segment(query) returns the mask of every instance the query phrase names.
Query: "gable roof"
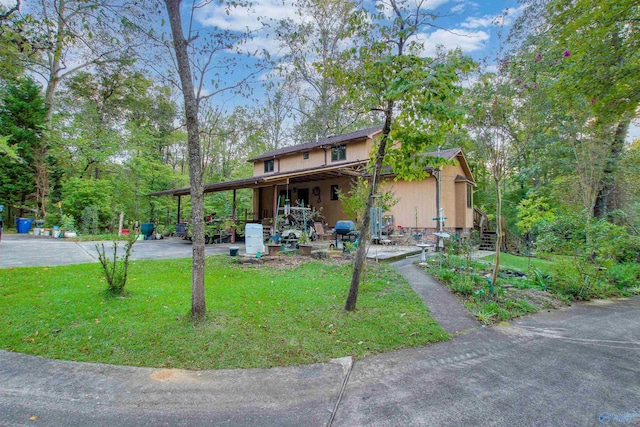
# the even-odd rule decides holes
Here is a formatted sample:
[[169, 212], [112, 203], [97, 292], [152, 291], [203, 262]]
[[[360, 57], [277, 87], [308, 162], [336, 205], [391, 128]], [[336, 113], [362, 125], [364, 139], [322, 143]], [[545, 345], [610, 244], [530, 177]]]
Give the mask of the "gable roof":
[[[446, 150], [435, 151], [424, 153], [424, 157], [441, 157], [447, 160], [456, 160], [463, 170], [466, 176], [457, 175], [456, 180], [457, 182], [461, 178], [475, 186], [476, 184], [473, 174], [469, 166], [464, 153], [461, 148], [451, 148]], [[389, 165], [384, 165], [382, 172], [383, 175], [394, 175], [394, 172]], [[427, 165], [423, 170], [433, 173], [434, 169], [432, 166]]]
[[316, 148], [327, 146], [335, 146], [347, 142], [352, 142], [367, 138], [372, 138], [376, 134], [382, 131], [382, 125], [360, 130], [340, 135], [331, 136], [321, 140], [308, 142], [291, 146], [284, 147], [264, 153], [253, 158], [248, 159], [249, 162], [253, 162], [278, 157], [287, 154], [306, 151]]

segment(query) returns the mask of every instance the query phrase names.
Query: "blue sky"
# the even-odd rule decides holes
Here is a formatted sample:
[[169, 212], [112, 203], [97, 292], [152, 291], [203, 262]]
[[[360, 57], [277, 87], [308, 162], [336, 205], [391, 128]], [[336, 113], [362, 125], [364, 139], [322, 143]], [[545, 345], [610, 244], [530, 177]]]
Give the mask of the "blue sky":
[[[459, 48], [465, 53], [484, 65], [488, 71], [494, 71], [500, 45], [504, 45], [513, 23], [522, 13], [525, 7], [517, 0], [474, 1], [470, 0], [426, 0], [422, 6], [441, 16], [434, 23], [442, 28], [430, 28], [420, 35], [420, 41], [424, 42], [426, 56], [431, 56], [439, 45], [447, 49]], [[265, 48], [276, 58], [284, 54], [281, 48], [268, 32], [260, 29], [263, 23], [272, 24], [281, 19], [286, 18], [297, 20], [304, 19], [298, 16], [292, 0], [252, 0], [251, 10], [235, 9], [228, 14], [216, 1], [198, 10], [195, 16], [195, 22], [203, 28], [214, 26], [232, 31], [255, 30], [254, 38], [244, 47], [248, 53]], [[627, 140], [640, 137], [640, 127], [636, 124], [632, 124]], [[225, 101], [227, 106], [250, 102], [236, 98]], [[364, 4], [374, 5], [374, 0], [364, 0]], [[263, 92], [257, 88], [257, 96]]]
[[[513, 21], [521, 14], [522, 8], [516, 0], [500, 0], [485, 2], [462, 0], [427, 0], [424, 4], [428, 10], [442, 16], [434, 22], [439, 28], [429, 28], [419, 35], [419, 40], [424, 43], [424, 54], [431, 57], [439, 46], [449, 49], [458, 48], [478, 61], [485, 59], [489, 66], [495, 62], [500, 32], [505, 39]], [[282, 57], [285, 53], [269, 31], [261, 29], [263, 24], [273, 24], [284, 17], [299, 21], [305, 17], [299, 17], [292, 0], [254, 0], [250, 9], [239, 8], [228, 11], [217, 2], [213, 2], [197, 10], [195, 17], [196, 28], [204, 29], [216, 27], [224, 30], [239, 31], [251, 30], [255, 32], [252, 40], [242, 47], [249, 53], [266, 48], [274, 58]], [[185, 9], [184, 14], [186, 19], [189, 11]], [[364, 2], [373, 5], [373, 1]]]
[[[496, 44], [499, 24], [504, 23], [506, 32], [513, 21], [521, 13], [522, 7], [514, 0], [479, 1], [459, 0], [427, 0], [425, 4], [427, 9], [443, 16], [434, 22], [443, 29], [432, 29], [424, 33], [427, 54], [434, 52], [437, 45], [442, 45], [448, 48], [460, 47], [464, 52], [479, 58], [489, 53], [487, 47]], [[257, 0], [252, 2], [250, 10], [236, 9], [227, 14], [224, 8], [215, 2], [199, 10], [196, 15], [196, 21], [204, 27], [211, 26], [240, 31], [260, 28], [261, 22], [267, 23], [286, 18], [299, 20], [291, 0]], [[250, 52], [253, 48], [266, 48], [276, 55], [279, 49], [274, 39], [263, 33], [257, 35], [247, 48]], [[500, 19], [504, 14], [507, 19]]]

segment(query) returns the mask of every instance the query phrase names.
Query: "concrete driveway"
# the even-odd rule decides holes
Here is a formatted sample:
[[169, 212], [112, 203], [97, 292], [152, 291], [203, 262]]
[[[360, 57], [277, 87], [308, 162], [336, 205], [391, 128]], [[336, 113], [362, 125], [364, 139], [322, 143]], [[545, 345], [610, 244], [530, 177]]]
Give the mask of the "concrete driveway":
[[[37, 237], [26, 235], [11, 235], [3, 234], [0, 244], [0, 268], [35, 266], [48, 266], [74, 264], [92, 262], [98, 262], [97, 254], [95, 246], [96, 242], [75, 242], [57, 238]], [[192, 256], [192, 245], [189, 241], [174, 237], [160, 240], [138, 241], [134, 244], [131, 259], [187, 258]], [[207, 255], [222, 253], [229, 253], [229, 246], [235, 246], [230, 244], [214, 244], [206, 246], [205, 250]], [[112, 245], [111, 241], [103, 242], [108, 254]], [[244, 252], [244, 244], [235, 244], [240, 247], [240, 252]], [[120, 242], [119, 247], [124, 246], [124, 242]]]
[[217, 426], [221, 425], [296, 426], [377, 426], [561, 426], [640, 425], [640, 296], [631, 299], [595, 302], [543, 313], [516, 321], [507, 326], [478, 328], [444, 343], [394, 352], [351, 362], [347, 359], [330, 363], [285, 368], [208, 371], [200, 372], [126, 367], [50, 360], [0, 351], [0, 425], [15, 426]]

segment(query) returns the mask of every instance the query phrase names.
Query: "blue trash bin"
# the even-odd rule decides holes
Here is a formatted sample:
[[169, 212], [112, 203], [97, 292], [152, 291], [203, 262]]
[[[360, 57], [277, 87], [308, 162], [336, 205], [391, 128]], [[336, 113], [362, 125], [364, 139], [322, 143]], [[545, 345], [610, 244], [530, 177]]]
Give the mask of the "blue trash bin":
[[17, 233], [21, 234], [25, 234], [28, 233], [31, 228], [31, 227], [33, 220], [32, 218], [17, 218], [16, 221], [16, 225]]

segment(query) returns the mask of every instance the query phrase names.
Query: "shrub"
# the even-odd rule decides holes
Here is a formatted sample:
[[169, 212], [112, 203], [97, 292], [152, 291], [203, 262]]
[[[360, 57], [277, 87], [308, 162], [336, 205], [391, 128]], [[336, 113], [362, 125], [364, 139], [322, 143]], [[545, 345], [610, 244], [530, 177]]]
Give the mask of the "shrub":
[[81, 230], [83, 234], [90, 234], [95, 235], [99, 233], [99, 224], [98, 209], [90, 207], [86, 206], [82, 212], [81, 225]]
[[139, 234], [131, 233], [128, 238], [124, 246], [125, 256], [118, 256], [118, 240], [113, 240], [113, 256], [108, 258], [106, 254], [106, 250], [103, 243], [95, 245], [108, 285], [107, 292], [113, 295], [120, 295], [124, 294], [124, 290], [127, 280], [129, 263], [129, 259], [133, 245], [137, 241]]
[[629, 290], [640, 285], [640, 264], [633, 262], [634, 263], [617, 264], [608, 269], [606, 273], [607, 281], [620, 290]]
[[536, 247], [537, 251], [550, 253], [573, 254], [576, 242], [584, 242], [586, 236], [584, 232], [585, 227], [584, 222], [584, 217], [577, 215], [563, 215], [557, 217], [552, 221], [540, 221], [537, 225], [539, 232], [536, 239]]
[[451, 284], [451, 289], [455, 292], [465, 295], [472, 295], [475, 290], [476, 290], [475, 283], [472, 277], [469, 277], [464, 275], [460, 275], [455, 277]]
[[576, 257], [574, 261], [570, 262], [568, 261], [558, 262], [555, 267], [553, 275], [549, 281], [548, 288], [559, 294], [564, 295], [577, 300], [588, 300], [597, 297], [603, 297], [609, 295], [608, 288], [604, 275], [603, 270], [591, 263], [585, 258]]
[[586, 251], [591, 254], [595, 254], [600, 261], [611, 261], [617, 263], [623, 263], [635, 261], [640, 251], [640, 237], [629, 234], [628, 230], [624, 227], [613, 224], [603, 220], [594, 220], [588, 228], [589, 240]]
[[83, 212], [86, 207], [91, 207], [97, 214], [102, 226], [106, 228], [106, 226], [113, 215], [112, 208], [112, 182], [105, 180], [85, 180], [77, 178], [72, 178], [64, 184], [62, 191], [63, 193], [62, 208], [66, 214], [78, 219], [82, 218]]

